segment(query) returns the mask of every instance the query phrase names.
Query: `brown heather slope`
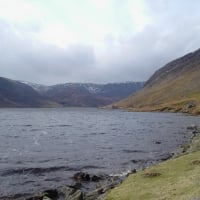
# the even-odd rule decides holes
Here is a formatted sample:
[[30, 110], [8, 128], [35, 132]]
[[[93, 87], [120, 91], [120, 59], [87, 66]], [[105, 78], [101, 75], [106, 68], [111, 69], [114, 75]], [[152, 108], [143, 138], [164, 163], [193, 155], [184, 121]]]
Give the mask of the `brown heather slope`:
[[116, 106], [122, 108], [127, 108], [134, 111], [156, 111], [179, 112], [184, 112], [194, 114], [200, 114], [200, 49], [194, 52], [186, 55], [169, 63], [162, 68], [155, 72], [151, 78], [147, 81], [143, 89], [133, 96], [130, 97], [117, 103], [116, 102]]

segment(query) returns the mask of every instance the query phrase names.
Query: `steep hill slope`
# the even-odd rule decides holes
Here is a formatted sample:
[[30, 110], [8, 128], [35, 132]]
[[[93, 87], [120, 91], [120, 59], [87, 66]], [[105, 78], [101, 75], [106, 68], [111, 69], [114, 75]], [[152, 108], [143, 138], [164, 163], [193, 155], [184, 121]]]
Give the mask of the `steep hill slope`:
[[200, 114], [200, 49], [194, 52], [186, 55], [169, 63], [162, 68], [155, 72], [151, 78], [147, 81], [144, 88], [135, 95], [124, 100], [116, 104], [116, 106], [124, 108], [128, 108], [132, 110], [139, 111], [161, 111], [184, 112], [196, 114]]
[[55, 104], [51, 102], [46, 99], [40, 95], [31, 87], [18, 81], [16, 81], [5, 78], [0, 77], [0, 107], [50, 107], [54, 105]]

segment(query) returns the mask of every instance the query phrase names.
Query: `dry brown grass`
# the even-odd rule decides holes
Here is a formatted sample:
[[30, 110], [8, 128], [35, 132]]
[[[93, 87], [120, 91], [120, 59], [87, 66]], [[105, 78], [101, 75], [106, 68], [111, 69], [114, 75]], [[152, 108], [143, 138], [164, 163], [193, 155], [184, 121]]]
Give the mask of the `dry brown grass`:
[[[167, 78], [159, 83], [155, 84], [150, 87], [148, 85], [142, 90], [135, 95], [118, 103], [117, 102], [117, 106], [123, 108], [127, 108], [134, 111], [154, 111], [177, 112], [182, 112], [196, 114], [200, 113], [200, 67], [195, 70], [188, 71], [173, 79]], [[193, 104], [195, 106], [189, 106]]]

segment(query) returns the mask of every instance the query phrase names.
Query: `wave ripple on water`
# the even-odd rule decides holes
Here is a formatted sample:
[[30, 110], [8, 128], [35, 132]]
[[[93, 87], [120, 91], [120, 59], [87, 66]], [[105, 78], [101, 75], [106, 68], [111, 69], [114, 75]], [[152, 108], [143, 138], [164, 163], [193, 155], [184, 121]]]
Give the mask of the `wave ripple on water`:
[[190, 139], [191, 135], [187, 132], [186, 127], [191, 125], [199, 123], [199, 117], [186, 116], [181, 114], [159, 113], [139, 113], [127, 112], [119, 110], [106, 110], [91, 108], [69, 108], [65, 109], [2, 109], [0, 113], [0, 173], [1, 177], [0, 186], [0, 197], [23, 193], [30, 194], [53, 187], [58, 187], [74, 183], [72, 179], [73, 174], [79, 171], [84, 171], [93, 174], [123, 174], [128, 172], [135, 168], [141, 168], [168, 158], [171, 152], [179, 146]]

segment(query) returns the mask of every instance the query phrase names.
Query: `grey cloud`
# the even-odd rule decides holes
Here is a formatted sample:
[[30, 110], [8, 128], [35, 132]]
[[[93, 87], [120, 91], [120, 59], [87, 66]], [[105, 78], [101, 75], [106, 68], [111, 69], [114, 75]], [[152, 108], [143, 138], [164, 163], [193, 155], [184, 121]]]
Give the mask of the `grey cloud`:
[[183, 0], [167, 1], [156, 0], [154, 1], [146, 1], [150, 15], [154, 22], [148, 26], [141, 32], [132, 36], [121, 35], [121, 37], [116, 38], [110, 33], [105, 39], [104, 43], [105, 49], [100, 52], [90, 45], [77, 44], [71, 46], [67, 49], [63, 49], [56, 46], [43, 43], [33, 38], [30, 32], [36, 32], [41, 28], [36, 26], [30, 27], [11, 26], [4, 21], [0, 21], [0, 65], [1, 75], [9, 78], [18, 79], [41, 83], [50, 84], [69, 82], [95, 82], [99, 83], [108, 82], [137, 81], [143, 81], [148, 79], [154, 71], [161, 67], [168, 62], [191, 51], [198, 49], [200, 46], [200, 15], [199, 11], [200, 5], [200, 1], [181, 1]]
[[15, 79], [49, 84], [53, 84], [61, 82], [78, 81], [75, 77], [80, 78], [81, 72], [89, 70], [95, 61], [94, 56], [94, 49], [90, 46], [79, 44], [70, 46], [68, 49], [63, 49], [53, 45], [48, 45], [40, 42], [32, 37], [26, 36], [23, 32], [19, 32], [4, 22], [1, 21], [0, 24], [0, 51], [1, 55], [0, 62], [0, 67], [2, 76], [9, 77]]
[[[200, 2], [196, 2], [196, 4], [192, 6], [184, 5], [183, 1], [155, 1], [154, 5], [149, 4], [149, 9], [153, 9], [156, 7], [160, 14], [152, 13], [152, 18], [156, 21], [148, 26], [140, 33], [131, 37], [122, 37], [114, 42], [112, 37], [107, 37], [105, 41], [107, 48], [112, 52], [107, 52], [108, 55], [116, 61], [110, 63], [111, 67], [107, 67], [111, 71], [107, 74], [115, 74], [110, 79], [114, 80], [114, 76], [115, 76], [122, 80], [147, 80], [152, 73], [156, 70], [172, 60], [184, 55], [185, 54], [200, 48], [200, 39], [198, 36], [200, 32], [200, 28], [199, 24], [200, 14], [198, 10], [200, 6]], [[115, 51], [116, 47], [118, 50], [117, 54]], [[163, 2], [171, 2], [170, 4]]]

